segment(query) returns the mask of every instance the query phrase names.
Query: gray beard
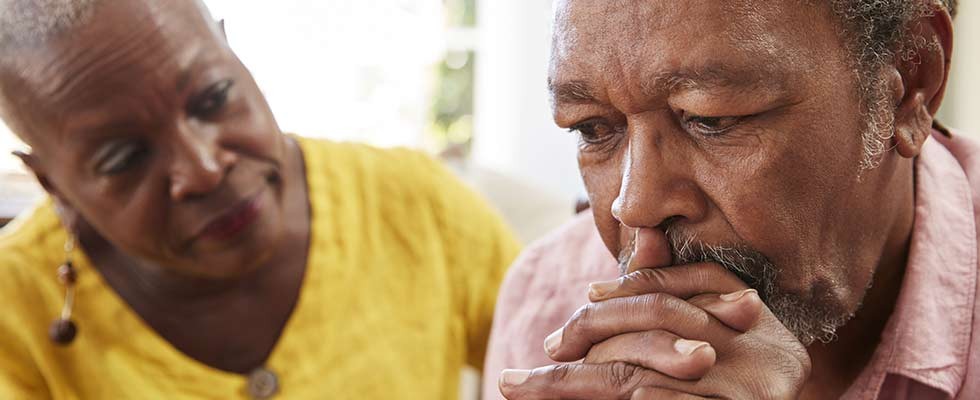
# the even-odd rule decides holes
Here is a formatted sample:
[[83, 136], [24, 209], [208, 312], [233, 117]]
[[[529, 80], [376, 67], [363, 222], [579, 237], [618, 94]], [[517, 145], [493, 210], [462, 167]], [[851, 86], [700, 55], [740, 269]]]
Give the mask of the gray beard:
[[[757, 290], [762, 300], [779, 320], [805, 347], [817, 341], [828, 343], [836, 339], [836, 331], [854, 316], [854, 311], [845, 309], [833, 295], [829, 287], [814, 287], [808, 292], [801, 294], [784, 291], [779, 285], [779, 269], [761, 253], [745, 246], [710, 245], [697, 240], [697, 234], [688, 234], [677, 228], [668, 228], [665, 233], [670, 243], [674, 266], [710, 262], [717, 263], [736, 275], [750, 287]], [[631, 241], [619, 258], [620, 271], [623, 275], [627, 270], [635, 243]]]

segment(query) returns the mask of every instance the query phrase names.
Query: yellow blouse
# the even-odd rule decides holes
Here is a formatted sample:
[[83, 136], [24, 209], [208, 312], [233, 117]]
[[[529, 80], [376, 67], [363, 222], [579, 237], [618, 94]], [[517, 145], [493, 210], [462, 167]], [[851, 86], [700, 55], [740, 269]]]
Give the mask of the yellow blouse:
[[[300, 298], [266, 366], [279, 377], [278, 399], [456, 399], [460, 371], [464, 363], [481, 368], [498, 286], [507, 267], [520, 248], [497, 214], [434, 160], [410, 150], [383, 150], [362, 145], [298, 138], [305, 158], [312, 215], [310, 255]], [[64, 256], [65, 232], [60, 226], [49, 201], [11, 223], [0, 235], [0, 399], [249, 399], [244, 376], [211, 368], [184, 355], [152, 330], [103, 280], [81, 251], [75, 250], [78, 275], [74, 316], [80, 334], [69, 347], [58, 347], [48, 340], [48, 325], [58, 317], [65, 296], [55, 273]]]

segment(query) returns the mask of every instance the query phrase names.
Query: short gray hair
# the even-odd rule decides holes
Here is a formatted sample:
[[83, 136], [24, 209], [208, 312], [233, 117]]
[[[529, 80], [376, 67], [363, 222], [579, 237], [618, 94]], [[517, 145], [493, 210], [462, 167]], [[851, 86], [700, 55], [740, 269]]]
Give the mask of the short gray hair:
[[942, 7], [955, 17], [957, 9], [957, 0], [829, 0], [834, 12], [842, 22], [842, 37], [853, 57], [860, 98], [863, 103], [868, 125], [863, 135], [864, 151], [863, 169], [875, 169], [894, 135], [894, 106], [890, 100], [886, 85], [880, 76], [881, 68], [894, 62], [914, 60], [918, 51], [936, 47], [935, 43], [925, 43], [924, 38], [911, 36], [909, 29], [914, 22], [923, 17], [931, 15], [936, 11], [936, 7]]
[[[96, 4], [102, 0], [0, 0], [0, 73], [4, 73], [5, 69], [11, 67], [11, 63], [16, 63], [16, 54], [28, 47], [36, 46], [86, 23], [91, 19]], [[18, 100], [9, 98], [4, 82], [0, 82], [0, 119], [4, 120], [9, 128], [24, 139], [25, 128], [13, 114], [14, 102]]]
[[0, 50], [9, 51], [11, 47], [36, 44], [86, 23], [92, 17], [94, 6], [102, 0], [0, 0]]

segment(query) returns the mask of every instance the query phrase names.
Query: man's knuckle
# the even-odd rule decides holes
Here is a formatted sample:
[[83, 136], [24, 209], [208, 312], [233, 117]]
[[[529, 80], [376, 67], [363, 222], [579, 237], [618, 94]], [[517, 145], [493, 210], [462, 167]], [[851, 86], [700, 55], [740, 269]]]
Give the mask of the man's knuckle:
[[701, 294], [693, 297], [687, 300], [691, 304], [699, 308], [702, 308], [710, 304], [718, 302], [718, 294]]
[[546, 375], [552, 384], [560, 384], [566, 382], [569, 378], [574, 367], [574, 365], [570, 364], [559, 364], [552, 367], [551, 371]]
[[590, 303], [579, 308], [574, 314], [565, 327], [565, 333], [569, 335], [573, 335], [579, 332], [588, 331], [594, 325], [593, 316], [595, 313], [595, 303]]
[[763, 356], [761, 365], [767, 366], [762, 369], [746, 369], [746, 373], [742, 375], [740, 380], [747, 393], [752, 393], [754, 398], [769, 400], [780, 400], [797, 398], [799, 388], [809, 377], [809, 356], [801, 357], [795, 347], [787, 347], [781, 342], [764, 341], [750, 334], [742, 334], [735, 338], [733, 343], [737, 349], [737, 353], [743, 356], [753, 354]]
[[640, 367], [635, 365], [623, 362], [614, 362], [608, 366], [605, 378], [608, 385], [613, 388], [620, 388], [627, 389], [635, 386], [640, 371]]

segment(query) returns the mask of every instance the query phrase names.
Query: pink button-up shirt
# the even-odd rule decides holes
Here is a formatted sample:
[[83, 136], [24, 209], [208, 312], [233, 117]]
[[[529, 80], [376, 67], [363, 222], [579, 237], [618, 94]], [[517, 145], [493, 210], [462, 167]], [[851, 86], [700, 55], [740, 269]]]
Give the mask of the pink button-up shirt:
[[[980, 304], [975, 300], [978, 284], [978, 237], [980, 230], [980, 144], [961, 136], [947, 137], [937, 132], [924, 146], [916, 162], [916, 192], [915, 221], [906, 273], [894, 312], [883, 331], [881, 341], [870, 362], [845, 394], [844, 399], [980, 399], [980, 334]], [[543, 349], [543, 339], [562, 325], [581, 305], [587, 304], [587, 283], [617, 278], [616, 262], [604, 246], [594, 226], [591, 215], [586, 212], [526, 250], [512, 268], [501, 289], [485, 368], [484, 399], [501, 399], [496, 383], [503, 368], [531, 368], [551, 364]]]

